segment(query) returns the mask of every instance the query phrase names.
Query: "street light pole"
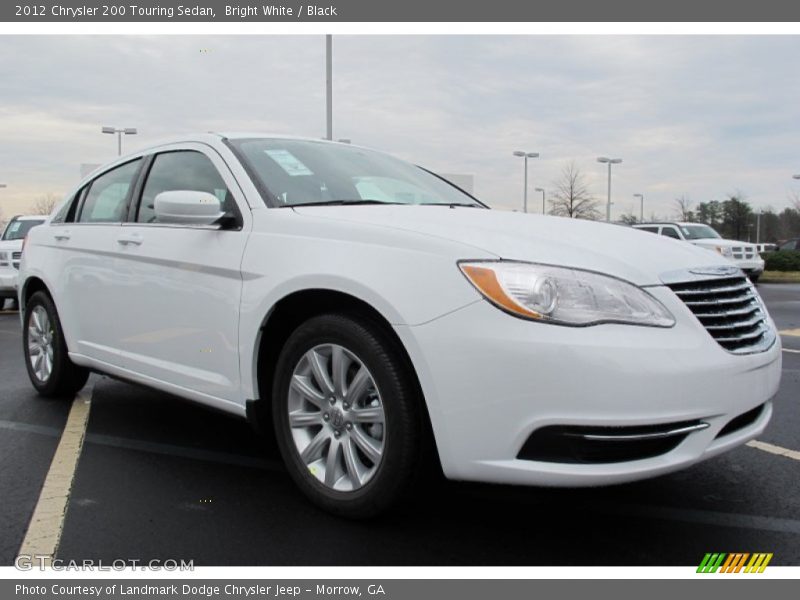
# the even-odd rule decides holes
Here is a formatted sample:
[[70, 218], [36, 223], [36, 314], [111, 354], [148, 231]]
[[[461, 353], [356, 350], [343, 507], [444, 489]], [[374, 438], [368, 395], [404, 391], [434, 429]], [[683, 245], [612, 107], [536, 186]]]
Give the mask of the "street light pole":
[[540, 192], [541, 192], [542, 196], [542, 214], [544, 215], [546, 214], [545, 209], [545, 195], [546, 193], [544, 188], [537, 188], [539, 187], [535, 188], [535, 191]]
[[757, 227], [756, 236], [756, 244], [760, 244], [760, 223], [762, 212], [763, 214], [763, 209], [759, 209], [759, 211], [757, 214], [757, 218], [756, 229]]
[[116, 134], [118, 139], [118, 156], [121, 156], [122, 152], [122, 135], [136, 135], [138, 132], [136, 128], [118, 128], [103, 126], [101, 130], [103, 134]]
[[640, 223], [644, 221], [643, 216], [643, 206], [644, 198], [643, 194], [633, 194], [633, 197], [641, 199], [640, 200]]
[[601, 163], [608, 164], [608, 194], [606, 212], [606, 221], [610, 223], [611, 211], [611, 164], [618, 164], [622, 162], [621, 158], [598, 157], [597, 162]]
[[513, 154], [515, 156], [524, 158], [524, 195], [523, 193], [524, 201], [523, 199], [524, 212], [527, 213], [528, 212], [527, 208], [528, 202], [527, 203], [528, 180], [528, 158], [539, 158], [539, 153], [534, 152], [514, 151]]
[[332, 120], [333, 116], [332, 99], [332, 35], [327, 33], [326, 38], [326, 140], [333, 140], [333, 127]]

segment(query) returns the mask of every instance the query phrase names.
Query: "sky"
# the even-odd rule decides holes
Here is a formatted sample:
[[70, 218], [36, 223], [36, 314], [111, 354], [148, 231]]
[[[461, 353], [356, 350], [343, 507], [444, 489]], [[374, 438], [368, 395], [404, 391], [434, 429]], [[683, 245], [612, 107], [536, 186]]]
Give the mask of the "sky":
[[[637, 192], [645, 195], [645, 217], [675, 215], [675, 197], [685, 196], [695, 203], [740, 192], [756, 207], [783, 209], [800, 186], [791, 176], [800, 172], [800, 79], [797, 75], [800, 36], [369, 36], [334, 36], [334, 137], [383, 150], [437, 172], [473, 174], [476, 195], [497, 209], [522, 208], [523, 166], [515, 150], [541, 153], [529, 163], [529, 210], [541, 210], [541, 196], [533, 188], [553, 189], [563, 168], [573, 160], [604, 211], [608, 168], [595, 161], [600, 155], [623, 158], [612, 170], [613, 216], [638, 211]], [[136, 127], [140, 134], [124, 138], [124, 152], [146, 147], [164, 136], [191, 131], [260, 131], [318, 138], [325, 135], [325, 45], [323, 36], [80, 36], [4, 36], [0, 36], [0, 179], [0, 208], [6, 216], [26, 211], [44, 194], [64, 195], [79, 182], [80, 163], [103, 163], [116, 158], [116, 137], [101, 134], [101, 126]]]

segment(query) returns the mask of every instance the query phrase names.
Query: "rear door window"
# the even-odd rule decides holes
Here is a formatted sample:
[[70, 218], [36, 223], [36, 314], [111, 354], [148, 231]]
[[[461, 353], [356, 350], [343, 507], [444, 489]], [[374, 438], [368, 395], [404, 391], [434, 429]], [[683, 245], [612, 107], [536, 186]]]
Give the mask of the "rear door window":
[[91, 183], [82, 205], [77, 221], [83, 223], [120, 223], [125, 220], [130, 192], [140, 168], [142, 160], [136, 159], [105, 173], [97, 178]]

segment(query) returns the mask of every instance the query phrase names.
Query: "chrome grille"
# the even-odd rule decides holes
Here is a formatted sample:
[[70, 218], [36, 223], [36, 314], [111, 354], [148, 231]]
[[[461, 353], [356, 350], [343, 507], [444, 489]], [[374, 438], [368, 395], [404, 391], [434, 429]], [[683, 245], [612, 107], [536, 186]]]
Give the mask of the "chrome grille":
[[737, 276], [669, 284], [670, 288], [686, 305], [714, 339], [729, 352], [737, 354], [747, 354], [761, 352], [771, 347], [775, 340], [775, 333], [769, 325], [766, 313], [754, 287], [745, 276]]

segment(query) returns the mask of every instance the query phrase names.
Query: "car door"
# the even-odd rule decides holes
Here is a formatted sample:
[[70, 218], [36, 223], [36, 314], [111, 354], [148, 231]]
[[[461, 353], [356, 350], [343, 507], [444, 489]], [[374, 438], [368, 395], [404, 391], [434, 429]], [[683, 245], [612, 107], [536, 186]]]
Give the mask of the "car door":
[[51, 259], [48, 272], [52, 278], [48, 283], [51, 287], [71, 352], [100, 360], [108, 359], [113, 329], [118, 317], [114, 307], [108, 301], [113, 283], [113, 266], [109, 259], [110, 250], [121, 223], [127, 217], [133, 187], [143, 162], [140, 157], [108, 170], [85, 185], [73, 198], [67, 209], [68, 216], [57, 215], [50, 227], [45, 228], [46, 238], [43, 242]]
[[[198, 400], [213, 404], [239, 401], [238, 319], [242, 284], [240, 267], [249, 228], [249, 212], [241, 190], [221, 157], [205, 145], [195, 144], [189, 146], [171, 147], [150, 157], [137, 191], [138, 201], [134, 203], [128, 221], [119, 229], [114, 240], [113, 263], [115, 284], [111, 301], [117, 310], [119, 323], [114, 328], [114, 345], [122, 367], [150, 380], [192, 391]], [[153, 200], [161, 192], [178, 190], [204, 191], [217, 195], [227, 215], [225, 228], [158, 223]]]

